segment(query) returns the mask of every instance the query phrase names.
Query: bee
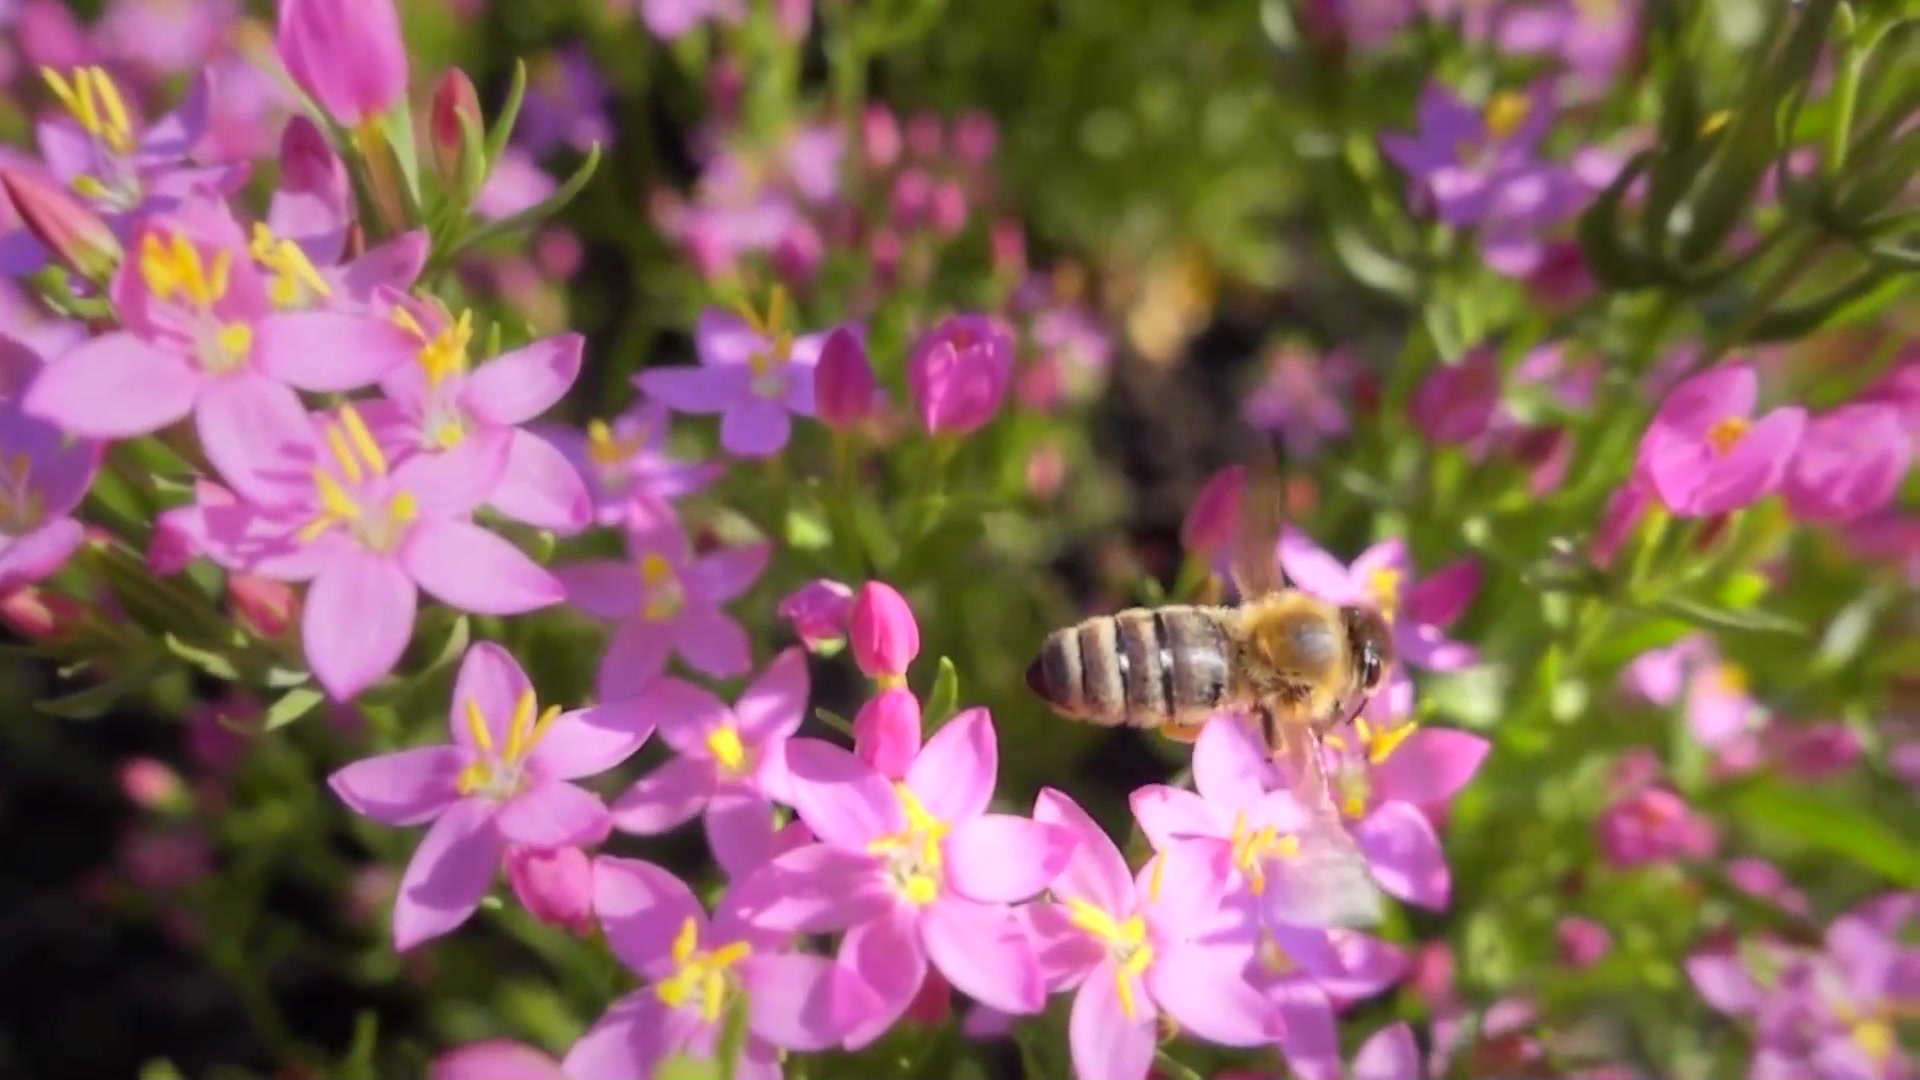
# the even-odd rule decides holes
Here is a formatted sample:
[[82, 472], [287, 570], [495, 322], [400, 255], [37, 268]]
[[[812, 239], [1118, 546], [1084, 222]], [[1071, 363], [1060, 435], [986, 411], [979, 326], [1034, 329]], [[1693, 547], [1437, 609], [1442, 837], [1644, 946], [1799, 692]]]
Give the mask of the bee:
[[1309, 820], [1295, 863], [1310, 895], [1289, 898], [1290, 910], [1304, 925], [1365, 926], [1379, 921], [1381, 900], [1356, 844], [1342, 824], [1330, 792], [1321, 747], [1326, 734], [1352, 718], [1381, 686], [1394, 660], [1391, 627], [1378, 611], [1364, 606], [1336, 605], [1286, 585], [1275, 556], [1285, 509], [1277, 468], [1250, 467], [1229, 567], [1239, 599], [1236, 605], [1196, 604], [1127, 609], [1049, 632], [1024, 676], [1029, 689], [1060, 716], [1086, 723], [1152, 729], [1179, 741], [1192, 742], [1213, 718], [1235, 712], [1251, 717]]

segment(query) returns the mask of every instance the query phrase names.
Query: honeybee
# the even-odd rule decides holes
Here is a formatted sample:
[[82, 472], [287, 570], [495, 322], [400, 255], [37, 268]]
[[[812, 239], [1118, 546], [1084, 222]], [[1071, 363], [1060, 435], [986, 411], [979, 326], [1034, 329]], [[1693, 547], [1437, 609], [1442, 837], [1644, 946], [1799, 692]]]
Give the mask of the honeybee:
[[1368, 607], [1335, 605], [1286, 586], [1275, 555], [1285, 511], [1278, 470], [1262, 459], [1249, 469], [1229, 568], [1240, 601], [1235, 605], [1198, 604], [1126, 609], [1048, 633], [1024, 677], [1027, 684], [1056, 714], [1081, 722], [1149, 729], [1191, 743], [1214, 717], [1236, 712], [1254, 718], [1271, 756], [1282, 764], [1290, 789], [1309, 817], [1295, 861], [1311, 895], [1290, 897], [1288, 910], [1305, 924], [1341, 927], [1371, 926], [1381, 918], [1381, 899], [1357, 845], [1342, 824], [1331, 795], [1321, 748], [1325, 735], [1354, 716], [1381, 686], [1394, 660], [1391, 628], [1379, 612]]

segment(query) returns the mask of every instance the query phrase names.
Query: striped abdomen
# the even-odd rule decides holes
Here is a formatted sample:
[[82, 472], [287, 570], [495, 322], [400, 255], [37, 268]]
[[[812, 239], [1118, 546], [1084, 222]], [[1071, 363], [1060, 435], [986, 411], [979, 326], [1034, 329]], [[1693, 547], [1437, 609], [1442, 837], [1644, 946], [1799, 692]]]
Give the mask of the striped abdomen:
[[1195, 606], [1172, 606], [1153, 609], [1133, 608], [1049, 633], [1026, 673], [1026, 684], [1058, 713], [1091, 723], [1143, 727], [1199, 723], [1220, 709], [1229, 687], [1231, 643], [1219, 620], [1228, 610]]

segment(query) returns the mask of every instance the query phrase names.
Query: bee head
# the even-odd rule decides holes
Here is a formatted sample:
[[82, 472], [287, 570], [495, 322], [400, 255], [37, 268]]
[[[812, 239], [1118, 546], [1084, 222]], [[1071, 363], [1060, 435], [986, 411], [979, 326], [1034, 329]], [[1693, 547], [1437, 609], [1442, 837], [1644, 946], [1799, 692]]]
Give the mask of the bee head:
[[1379, 612], [1369, 607], [1350, 606], [1342, 609], [1341, 613], [1346, 627], [1349, 647], [1355, 663], [1358, 684], [1362, 692], [1369, 695], [1378, 690], [1394, 660], [1394, 653], [1391, 627]]

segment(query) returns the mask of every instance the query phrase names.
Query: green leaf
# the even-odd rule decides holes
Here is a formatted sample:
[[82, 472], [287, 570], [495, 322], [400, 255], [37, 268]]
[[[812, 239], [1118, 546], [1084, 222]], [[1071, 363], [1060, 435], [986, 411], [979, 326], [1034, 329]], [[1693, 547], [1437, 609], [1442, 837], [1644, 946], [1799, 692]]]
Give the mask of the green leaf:
[[71, 694], [34, 703], [36, 708], [44, 713], [65, 719], [90, 720], [98, 718], [124, 698], [150, 687], [153, 681], [170, 663], [165, 653], [149, 651], [124, 658], [116, 672], [101, 682]]
[[1920, 850], [1878, 818], [1832, 802], [1831, 796], [1814, 789], [1767, 783], [1745, 789], [1732, 800], [1740, 817], [1779, 829], [1811, 845], [1820, 847], [1878, 874], [1904, 888], [1920, 888]]
[[655, 1080], [720, 1080], [722, 1073], [717, 1063], [711, 1060], [698, 1058], [685, 1054], [675, 1054], [661, 1060], [653, 1072]]
[[1630, 241], [1620, 215], [1626, 192], [1648, 169], [1654, 158], [1653, 151], [1643, 150], [1630, 159], [1611, 185], [1600, 194], [1579, 217], [1575, 231], [1585, 260], [1600, 280], [1622, 291], [1644, 288], [1658, 282], [1657, 270], [1646, 254]]
[[1796, 620], [1758, 610], [1735, 611], [1714, 606], [1683, 597], [1668, 597], [1652, 602], [1651, 610], [1681, 619], [1704, 628], [1804, 636], [1808, 633], [1806, 627]]
[[167, 633], [162, 640], [172, 654], [192, 664], [213, 677], [229, 681], [237, 681], [238, 673], [231, 660], [224, 654], [190, 645], [171, 633]]
[[535, 205], [508, 216], [480, 226], [459, 240], [448, 254], [452, 255], [497, 237], [504, 236], [546, 220], [556, 214], [575, 198], [591, 178], [599, 165], [602, 151], [599, 142], [591, 145], [583, 163], [554, 193]]
[[167, 1059], [155, 1059], [144, 1064], [141, 1068], [139, 1075], [139, 1080], [182, 1080], [182, 1075], [177, 1067]]
[[958, 680], [956, 667], [949, 657], [943, 656], [939, 659], [937, 675], [923, 711], [923, 728], [930, 732], [952, 716], [957, 705], [958, 693]]
[[853, 726], [844, 716], [822, 707], [815, 707], [814, 716], [824, 723], [845, 735], [851, 737], [853, 733]]
[[740, 1061], [743, 1056], [748, 1032], [748, 993], [742, 992], [734, 995], [726, 1010], [720, 1035], [716, 1049], [721, 1080], [735, 1080]]
[[819, 515], [808, 508], [795, 507], [789, 510], [784, 526], [785, 540], [789, 547], [805, 551], [817, 551], [828, 547], [833, 541], [832, 532]]
[[302, 718], [326, 700], [323, 693], [305, 686], [293, 688], [279, 698], [267, 711], [263, 719], [260, 730], [268, 733]]
[[378, 1013], [373, 1010], [363, 1010], [356, 1015], [352, 1042], [339, 1068], [339, 1080], [376, 1080], [374, 1055], [376, 1051], [379, 1022]]
[[489, 171], [498, 163], [510, 138], [523, 102], [528, 82], [527, 68], [524, 60], [516, 58], [509, 90], [500, 112], [486, 138], [486, 160]]

